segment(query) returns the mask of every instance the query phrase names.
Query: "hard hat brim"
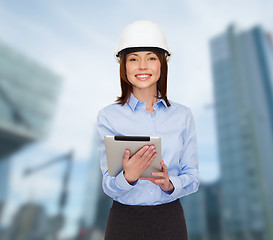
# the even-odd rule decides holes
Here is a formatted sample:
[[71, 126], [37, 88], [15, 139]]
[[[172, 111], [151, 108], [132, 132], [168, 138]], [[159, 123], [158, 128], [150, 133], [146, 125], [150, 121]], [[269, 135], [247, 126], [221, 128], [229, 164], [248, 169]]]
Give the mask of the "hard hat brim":
[[116, 56], [118, 63], [119, 61], [121, 56], [124, 55], [131, 54], [129, 53], [135, 52], [146, 51], [150, 51], [161, 54], [165, 54], [167, 61], [170, 58], [171, 54], [172, 53], [170, 53], [164, 49], [156, 47], [129, 47], [131, 48], [127, 48], [123, 49], [117, 53], [115, 53], [115, 58]]
[[146, 51], [150, 51], [162, 54], [166, 54], [166, 55], [170, 56], [170, 53], [169, 53], [165, 50], [161, 48], [155, 47], [133, 47], [129, 48], [126, 48], [122, 50], [116, 54], [116, 57], [119, 57], [124, 54], [128, 54], [134, 52]]

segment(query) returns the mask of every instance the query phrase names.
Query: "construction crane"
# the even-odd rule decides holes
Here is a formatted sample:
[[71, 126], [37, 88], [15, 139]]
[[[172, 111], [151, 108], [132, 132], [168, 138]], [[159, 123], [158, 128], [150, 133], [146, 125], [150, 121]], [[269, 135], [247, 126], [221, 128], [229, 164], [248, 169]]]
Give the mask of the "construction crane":
[[64, 222], [64, 214], [63, 212], [67, 202], [68, 196], [68, 183], [69, 181], [72, 164], [73, 156], [73, 151], [70, 151], [69, 153], [63, 154], [44, 163], [34, 168], [29, 168], [24, 171], [24, 176], [28, 176], [44, 169], [52, 166], [62, 161], [66, 161], [66, 169], [63, 176], [62, 181], [62, 186], [60, 195], [58, 201], [58, 212], [50, 221], [51, 228], [50, 229], [50, 234], [53, 240], [57, 239], [58, 233], [63, 226]]

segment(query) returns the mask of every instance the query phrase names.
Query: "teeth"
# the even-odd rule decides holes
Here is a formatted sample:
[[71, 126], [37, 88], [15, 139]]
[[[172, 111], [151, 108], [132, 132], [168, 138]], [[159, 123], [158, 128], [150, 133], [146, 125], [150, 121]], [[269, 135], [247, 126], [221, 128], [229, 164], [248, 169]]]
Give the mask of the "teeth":
[[151, 76], [149, 75], [137, 75], [137, 77], [141, 78], [145, 78]]

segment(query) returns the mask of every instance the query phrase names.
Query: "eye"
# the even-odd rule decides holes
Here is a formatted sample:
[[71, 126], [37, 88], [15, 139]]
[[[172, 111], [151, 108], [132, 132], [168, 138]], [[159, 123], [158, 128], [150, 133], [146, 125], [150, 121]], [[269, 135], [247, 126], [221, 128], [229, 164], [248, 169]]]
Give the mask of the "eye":
[[135, 58], [129, 58], [128, 61], [133, 62], [133, 61], [137, 61], [137, 59]]
[[154, 54], [150, 54], [150, 57], [149, 55], [148, 60], [150, 60], [155, 61], [153, 60], [158, 60], [158, 57]]

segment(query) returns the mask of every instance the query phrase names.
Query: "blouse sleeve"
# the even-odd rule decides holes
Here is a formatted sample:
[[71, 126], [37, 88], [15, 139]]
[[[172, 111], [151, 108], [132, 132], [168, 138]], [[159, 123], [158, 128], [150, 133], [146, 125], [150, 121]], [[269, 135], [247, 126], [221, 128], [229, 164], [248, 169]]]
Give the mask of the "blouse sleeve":
[[104, 141], [104, 136], [109, 135], [115, 135], [115, 133], [110, 123], [107, 118], [107, 114], [105, 110], [101, 110], [98, 114], [97, 119], [97, 135], [98, 147], [100, 158], [100, 166], [102, 173], [103, 177], [102, 182], [102, 187], [104, 191], [106, 194], [114, 199], [126, 193], [134, 188], [134, 185], [130, 185], [126, 180], [122, 171], [115, 177], [109, 176], [106, 157]]
[[185, 132], [183, 140], [183, 152], [180, 161], [181, 168], [178, 176], [170, 176], [170, 180], [174, 187], [174, 191], [170, 195], [171, 197], [176, 198], [180, 198], [184, 196], [197, 191], [199, 186], [198, 156], [197, 143], [194, 121], [191, 111], [189, 111], [188, 116], [186, 121], [187, 129]]

